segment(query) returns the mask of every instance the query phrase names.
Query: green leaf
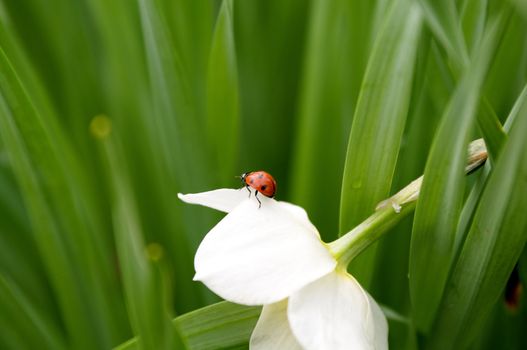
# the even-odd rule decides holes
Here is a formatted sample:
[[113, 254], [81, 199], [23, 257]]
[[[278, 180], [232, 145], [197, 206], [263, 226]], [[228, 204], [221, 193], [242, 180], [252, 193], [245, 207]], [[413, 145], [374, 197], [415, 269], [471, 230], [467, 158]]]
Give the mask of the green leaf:
[[151, 87], [151, 93], [153, 105], [152, 121], [148, 123], [149, 129], [156, 137], [157, 146], [162, 153], [163, 159], [167, 162], [169, 171], [183, 186], [189, 188], [206, 174], [209, 165], [207, 156], [205, 152], [206, 148], [200, 147], [201, 140], [193, 136], [199, 134], [200, 116], [197, 112], [196, 105], [190, 86], [190, 77], [186, 68], [181, 62], [180, 53], [173, 48], [170, 32], [162, 8], [156, 0], [138, 0], [141, 21], [145, 44], [145, 51]]
[[[202, 284], [192, 281], [194, 252], [205, 234], [224, 214], [180, 203], [175, 194], [239, 185], [233, 176], [250, 169], [267, 169], [278, 181], [277, 199], [302, 205], [326, 242], [336, 239], [339, 231], [339, 209], [346, 150], [366, 66], [371, 57], [373, 42], [383, 31], [394, 1], [331, 0], [249, 1], [192, 0], [92, 0], [88, 1], [40, 0], [4, 0], [0, 6], [0, 45], [7, 60], [0, 59], [0, 312], [0, 349], [53, 348], [108, 349], [141, 332], [151, 332], [158, 319], [191, 312], [219, 299]], [[527, 19], [523, 0], [407, 0], [421, 6], [428, 28], [421, 28], [413, 67], [411, 96], [390, 193], [394, 193], [422, 174], [439, 119], [453, 92], [472, 63], [489, 24], [502, 13], [513, 10], [486, 78], [470, 137], [484, 136], [490, 156], [485, 168], [467, 177], [467, 199], [456, 228], [453, 252], [456, 261], [465, 242], [482, 195], [507, 141], [506, 133], [517, 112], [501, 127], [527, 80]], [[134, 300], [145, 319], [138, 322], [127, 313], [130, 295], [130, 267], [123, 267], [115, 246], [115, 237], [124, 238], [124, 226], [112, 228], [113, 180], [94, 140], [95, 115], [108, 115], [112, 122], [112, 140], [120, 146], [117, 167], [127, 180], [123, 185], [131, 198], [127, 211], [114, 217], [140, 232], [139, 246], [149, 246], [150, 258], [139, 247], [138, 256], [149, 265], [150, 285], [141, 285]], [[408, 259], [413, 211], [390, 212], [398, 223], [379, 242], [370, 292], [376, 300], [408, 318], [411, 312], [408, 279]], [[476, 332], [473, 348], [526, 348], [522, 332], [527, 314], [525, 304], [513, 314], [499, 302], [486, 328]], [[427, 336], [400, 322], [390, 322], [390, 348], [415, 348], [426, 343]], [[222, 343], [228, 348], [247, 348], [252, 325], [247, 323], [243, 340]], [[202, 328], [194, 339], [204, 345], [220, 337], [215, 328], [210, 334]], [[145, 341], [161, 343], [167, 325], [160, 326], [159, 339]], [[154, 263], [156, 246], [164, 251], [163, 258]], [[224, 338], [232, 333], [227, 326], [217, 328]], [[231, 313], [218, 310], [218, 324]], [[397, 11], [403, 23], [410, 12]], [[160, 298], [142, 297], [149, 290]], [[152, 304], [151, 310], [141, 309], [141, 303]], [[518, 263], [525, 278], [526, 263]], [[233, 109], [237, 88], [238, 110]], [[141, 269], [134, 278], [145, 276]], [[143, 264], [132, 261], [132, 268]], [[229, 3], [234, 10], [224, 11]]]
[[510, 132], [512, 124], [513, 124], [520, 114], [521, 109], [526, 102], [527, 100], [527, 85], [526, 85], [517, 99], [516, 102], [510, 112], [504, 125], [504, 129], [508, 132]]
[[[390, 189], [404, 129], [410, 98], [414, 64], [421, 23], [421, 14], [418, 7], [409, 2], [399, 2], [388, 11], [383, 28], [376, 39], [361, 88], [350, 134], [343, 177], [340, 210], [340, 233], [345, 233], [358, 224], [374, 211], [376, 204], [388, 196]], [[364, 285], [368, 287], [373, 269], [375, 249], [371, 249], [353, 262], [350, 268], [354, 275]]]
[[238, 158], [239, 125], [238, 78], [232, 15], [232, 0], [224, 0], [218, 17], [213, 38], [209, 61], [207, 81], [207, 135], [211, 148], [211, 153], [215, 154], [216, 166], [222, 186], [232, 183], [233, 174], [237, 173], [236, 167]]
[[[398, 191], [423, 173], [430, 145], [442, 111], [448, 99], [449, 92], [436, 88], [437, 94], [433, 94], [429, 91], [430, 87], [442, 87], [442, 81], [438, 74], [435, 58], [432, 49], [434, 43], [429, 32], [424, 30], [419, 43], [411, 103], [400, 152], [397, 162], [392, 188], [392, 193]], [[376, 261], [376, 273], [372, 289], [369, 291], [375, 296], [376, 300], [390, 305], [400, 312], [410, 313], [410, 304], [408, 280], [408, 259], [413, 218], [413, 214], [405, 219], [380, 241]], [[392, 329], [389, 333], [393, 336]]]
[[[466, 198], [457, 228], [456, 236], [454, 246], [454, 254], [457, 255], [463, 242], [465, 239], [467, 234], [482, 193], [486, 185], [488, 176], [491, 168], [487, 163], [485, 168], [474, 184], [467, 199]], [[516, 101], [503, 127], [504, 130], [508, 132], [512, 124], [519, 114], [520, 109], [527, 99], [527, 86], [526, 86]], [[501, 148], [496, 150], [498, 155], [501, 151]], [[506, 137], [502, 140], [506, 142]]]
[[[504, 36], [500, 39], [500, 46], [495, 58], [487, 79], [485, 86], [485, 95], [500, 117], [501, 118], [507, 114], [511, 105], [513, 105], [517, 96], [523, 88], [526, 82], [525, 78], [527, 71], [527, 60], [523, 59], [527, 56], [527, 45], [524, 45], [525, 41], [525, 34], [527, 31], [527, 22], [511, 5], [510, 1], [492, 1], [489, 3], [504, 7], [503, 12], [510, 14], [507, 19]], [[494, 11], [494, 16], [496, 15], [496, 11]]]
[[488, 33], [477, 54], [474, 62], [461, 80], [444, 112], [441, 123], [435, 136], [425, 169], [423, 183], [415, 214], [411, 243], [409, 273], [410, 281], [410, 293], [413, 306], [413, 313], [417, 328], [426, 332], [430, 328], [439, 305], [453, 257], [453, 250], [457, 223], [462, 207], [466, 148], [475, 117], [480, 91], [496, 42], [498, 24], [495, 24]]
[[483, 35], [485, 27], [485, 23], [487, 18], [487, 14], [488, 0], [464, 0], [460, 11], [461, 23], [465, 36], [464, 36], [469, 52], [477, 46]]
[[234, 348], [247, 348], [251, 333], [257, 321], [261, 311], [261, 307], [239, 305], [228, 302], [222, 302], [197, 310], [181, 316], [175, 319], [175, 325], [179, 327], [189, 349], [203, 349]]
[[459, 23], [459, 17], [455, 1], [451, 0], [442, 1], [426, 0], [419, 0], [423, 10], [425, 19], [428, 26], [445, 48], [448, 54], [454, 61], [458, 68], [464, 66], [468, 61], [468, 55], [461, 26]]
[[24, 292], [10, 280], [0, 274], [0, 294], [2, 297], [0, 304], [0, 323], [7, 325], [16, 331], [8, 333], [18, 333], [19, 341], [15, 346], [19, 348], [24, 348], [30, 346], [33, 348], [54, 349], [67, 349], [66, 342], [64, 336], [53, 321], [48, 314], [31, 303]]
[[240, 126], [240, 168], [236, 175], [249, 170], [264, 169], [273, 174], [278, 184], [277, 198], [290, 200], [290, 190], [294, 181], [290, 178], [293, 174], [290, 165], [296, 157], [295, 153], [291, 152], [298, 128], [294, 126], [297, 113], [297, 99], [302, 89], [301, 69], [305, 58], [306, 27], [310, 17], [311, 4], [307, 6], [305, 0], [273, 1], [233, 1], [234, 9], [234, 23], [240, 90], [241, 121]]
[[500, 298], [501, 300], [495, 304], [491, 313], [492, 317], [487, 320], [485, 327], [478, 332], [477, 340], [472, 343], [470, 347], [473, 349], [483, 350], [506, 349], [523, 349], [527, 348], [527, 340], [524, 335], [525, 333], [525, 321], [526, 314], [525, 305], [521, 305], [518, 309], [513, 310], [506, 306], [504, 298]]
[[506, 134], [496, 114], [487, 99], [483, 98], [481, 101], [479, 111], [477, 115], [477, 119], [478, 125], [482, 133], [490, 155], [491, 161], [495, 161], [497, 158], [506, 139]]
[[[449, 1], [439, 2], [428, 0], [421, 0], [421, 4], [425, 10], [425, 17], [430, 28], [433, 33], [445, 49], [447, 55], [450, 60], [447, 64], [453, 75], [456, 80], [468, 69], [469, 64], [468, 55], [463, 34], [454, 1]], [[482, 132], [487, 145], [491, 160], [497, 157], [499, 151], [505, 139], [505, 135], [498, 118], [491, 105], [483, 95], [481, 103], [480, 110], [477, 116], [478, 124]], [[463, 5], [463, 14], [467, 23], [468, 29], [473, 36], [470, 44], [477, 47], [480, 43], [480, 38], [483, 34], [484, 26], [486, 19], [486, 12], [484, 6], [480, 5], [481, 1], [477, 4], [473, 4], [472, 0], [467, 0]], [[503, 24], [499, 29], [500, 30], [499, 37], [504, 33], [505, 25]], [[471, 8], [476, 6], [476, 10]]]
[[[189, 302], [176, 301], [180, 309], [186, 310], [203, 304], [206, 297], [209, 301], [218, 300], [202, 287], [192, 282], [192, 255], [199, 243], [202, 233], [209, 229], [215, 215], [211, 212], [205, 213], [198, 208], [184, 207], [177, 197], [177, 192], [192, 192], [210, 188], [215, 179], [210, 176], [214, 168], [211, 154], [207, 153], [207, 142], [203, 138], [205, 117], [200, 111], [205, 101], [197, 98], [193, 86], [192, 69], [181, 59], [182, 53], [178, 51], [179, 45], [189, 44], [189, 42], [175, 44], [172, 36], [192, 35], [190, 29], [194, 23], [187, 23], [190, 28], [180, 23], [176, 27], [184, 32], [173, 35], [168, 24], [168, 20], [163, 1], [153, 0], [138, 0], [140, 21], [144, 40], [144, 52], [148, 74], [150, 109], [139, 120], [146, 129], [147, 136], [145, 142], [153, 147], [153, 151], [146, 163], [147, 169], [138, 169], [148, 176], [153, 173], [154, 187], [158, 196], [148, 199], [159, 203], [159, 210], [152, 210], [150, 222], [157, 230], [164, 230], [171, 234], [163, 234], [156, 230], [155, 235], [162, 236], [171, 252], [181, 296]], [[141, 176], [135, 180], [137, 186], [142, 189], [144, 180]], [[151, 210], [147, 204], [142, 210]], [[139, 132], [138, 137], [145, 137]]]
[[[187, 349], [192, 350], [235, 349], [247, 349], [251, 335], [261, 312], [261, 307], [239, 305], [225, 301], [217, 303], [177, 317], [173, 321], [174, 326], [178, 327], [184, 341]], [[381, 306], [383, 312], [388, 319], [398, 324], [402, 324], [405, 329], [409, 328], [410, 322], [406, 317], [387, 307]], [[137, 349], [138, 339], [134, 337], [113, 349], [115, 350], [128, 350]]]
[[[235, 349], [247, 349], [251, 333], [258, 319], [262, 307], [246, 306], [239, 305], [223, 301], [180, 316], [173, 320], [173, 324], [178, 327], [184, 340], [186, 348], [190, 350]], [[116, 350], [129, 350], [137, 348], [137, 339], [134, 338], [113, 349]]]
[[[70, 333], [72, 346], [83, 348], [109, 345], [112, 334], [119, 325], [118, 303], [114, 301], [115, 285], [107, 268], [107, 257], [102, 254], [108, 248], [102, 239], [96, 243], [96, 239], [101, 233], [99, 218], [93, 209], [92, 194], [86, 190], [86, 179], [79, 171], [79, 165], [71, 156], [71, 149], [57, 125], [53, 115], [41, 114], [21, 82], [5, 52], [0, 49], [0, 65], [3, 73], [0, 79], [0, 134], [7, 150], [30, 217], [35, 240], [49, 279], [56, 293], [62, 316]], [[111, 313], [109, 305], [114, 303], [116, 312]]]
[[[109, 164], [109, 174], [111, 174], [113, 194], [112, 214], [113, 218], [115, 241], [121, 270], [122, 270], [127, 307], [129, 316], [135, 333], [140, 336], [140, 349], [172, 349], [174, 345], [174, 330], [171, 326], [168, 308], [160, 275], [153, 263], [148, 259], [147, 248], [144, 242], [134, 198], [129, 187], [129, 181], [126, 175], [126, 168], [118, 154], [116, 148], [110, 140], [105, 140], [104, 147], [105, 155]], [[160, 252], [150, 259], [161, 259]]]
[[473, 222], [447, 287], [429, 343], [430, 349], [467, 348], [501, 294], [507, 280], [522, 251], [527, 238], [527, 217], [523, 209], [527, 206], [527, 159], [525, 131], [527, 127], [527, 104], [523, 103], [517, 117], [511, 126], [510, 136], [489, 178], [488, 183], [484, 191]]
[[[352, 120], [351, 116], [354, 110], [370, 47], [372, 8], [362, 1], [337, 0], [333, 1], [317, 0], [311, 5], [305, 59], [303, 70], [304, 75], [303, 82], [300, 86], [299, 110], [290, 175], [291, 200], [305, 208], [309, 212], [310, 217], [321, 233], [324, 240], [336, 239], [338, 228], [338, 197], [342, 186], [336, 177], [343, 172], [346, 147]], [[324, 182], [324, 191], [317, 191], [317, 195], [313, 196], [313, 189], [318, 187]], [[327, 181], [330, 176], [336, 176], [334, 181]], [[343, 32], [348, 39], [342, 40]], [[332, 175], [327, 172], [330, 168]]]

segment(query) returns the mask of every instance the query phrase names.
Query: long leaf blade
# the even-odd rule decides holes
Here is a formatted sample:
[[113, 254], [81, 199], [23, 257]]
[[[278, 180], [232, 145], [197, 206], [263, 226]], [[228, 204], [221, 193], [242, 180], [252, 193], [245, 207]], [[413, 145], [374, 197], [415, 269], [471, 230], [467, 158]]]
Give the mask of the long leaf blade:
[[[109, 313], [108, 285], [110, 276], [104, 267], [105, 259], [101, 257], [101, 251], [94, 248], [94, 237], [89, 230], [97, 224], [95, 216], [86, 221], [85, 210], [91, 198], [89, 194], [80, 194], [79, 177], [68, 178], [72, 174], [78, 174], [78, 169], [70, 157], [69, 148], [60, 149], [60, 145], [66, 144], [51, 115], [41, 115], [28, 94], [4, 51], [0, 49], [0, 65], [4, 73], [0, 82], [0, 132], [10, 155], [10, 159], [18, 179], [35, 233], [34, 237], [44, 262], [50, 280], [57, 294], [62, 314], [67, 322], [72, 344], [80, 348], [108, 344], [114, 316]], [[87, 298], [87, 290], [91, 290], [91, 299]], [[79, 319], [79, 313], [86, 316]], [[49, 141], [54, 134], [54, 142]]]
[[[315, 0], [311, 6], [305, 58], [303, 83], [300, 87], [299, 111], [294, 148], [293, 161], [290, 172], [290, 184], [292, 201], [304, 207], [319, 230], [324, 240], [331, 240], [337, 238], [339, 202], [334, 199], [340, 195], [341, 184], [337, 179], [343, 171], [347, 144], [351, 122], [350, 114], [354, 110], [370, 47], [369, 40], [358, 40], [371, 36], [369, 23], [372, 17], [372, 9], [361, 1], [338, 0], [334, 1]], [[324, 182], [324, 191], [318, 191], [315, 197], [311, 191]], [[349, 36], [349, 40], [342, 40], [342, 32]], [[328, 181], [328, 176], [334, 176], [335, 180]], [[332, 171], [334, 175], [328, 175], [328, 168]]]
[[462, 79], [447, 106], [438, 130], [435, 136], [425, 169], [423, 183], [415, 214], [411, 243], [409, 273], [410, 281], [410, 293], [413, 306], [413, 314], [418, 328], [426, 332], [430, 328], [437, 310], [452, 261], [456, 227], [462, 206], [464, 181], [463, 171], [469, 135], [474, 122], [480, 91], [496, 41], [497, 24], [489, 32], [473, 64]]
[[207, 83], [207, 135], [211, 145], [211, 153], [215, 154], [216, 166], [222, 185], [229, 185], [232, 181], [232, 177], [235, 172], [236, 162], [238, 158], [239, 122], [239, 103], [238, 78], [233, 26], [232, 0], [224, 0], [222, 4], [215, 28], [209, 60]]
[[113, 216], [115, 241], [119, 260], [123, 275], [124, 288], [129, 316], [134, 330], [140, 337], [140, 348], [145, 349], [170, 349], [174, 347], [175, 333], [170, 324], [169, 311], [165, 304], [165, 299], [162, 287], [162, 282], [155, 272], [155, 266], [147, 259], [146, 249], [135, 205], [135, 201], [129, 187], [129, 181], [125, 174], [125, 167], [118, 154], [116, 148], [110, 140], [105, 140], [104, 147], [104, 152], [107, 159], [112, 180], [113, 196], [112, 212]]
[[[421, 16], [419, 9], [408, 2], [402, 2], [392, 7], [388, 14], [385, 25], [374, 46], [359, 96], [349, 140], [342, 185], [340, 212], [340, 232], [344, 233], [359, 223], [374, 211], [376, 204], [389, 194], [411, 95], [411, 86], [416, 49], [420, 32]], [[352, 270], [357, 278], [364, 284], [368, 285], [373, 268], [374, 251], [370, 250], [362, 257], [352, 263]], [[404, 12], [408, 16], [401, 16]]]
[[[194, 311], [180, 316], [173, 320], [173, 324], [179, 328], [187, 349], [192, 350], [235, 349], [246, 349], [253, 329], [257, 321], [260, 314], [261, 308], [252, 306], [243, 306], [224, 301]], [[117, 347], [113, 350], [126, 350], [137, 349], [137, 338], [133, 338]]]
[[[20, 333], [16, 335], [25, 341], [16, 345], [17, 348], [29, 346], [30, 343], [33, 348], [54, 349], [67, 349], [65, 338], [56, 325], [50, 318], [49, 315], [43, 312], [30, 302], [23, 291], [10, 280], [0, 274], [0, 294], [3, 300], [0, 304], [0, 322], [5, 324], [9, 323], [15, 326], [16, 331], [7, 333]], [[3, 336], [8, 336], [4, 333]]]
[[489, 179], [484, 191], [473, 222], [457, 263], [452, 273], [429, 345], [432, 349], [465, 348], [470, 342], [499, 297], [511, 272], [521, 253], [527, 238], [527, 217], [523, 210], [527, 204], [527, 159], [525, 131], [527, 127], [527, 103], [523, 103], [517, 117], [512, 125], [509, 139]]
[[[467, 70], [469, 65], [468, 52], [466, 45], [455, 2], [450, 0], [442, 2], [438, 2], [427, 0], [419, 0], [424, 10], [426, 21], [431, 31], [445, 49], [448, 57], [448, 65], [451, 72], [456, 80]], [[477, 115], [478, 124], [482, 132], [488, 148], [491, 159], [497, 158], [499, 150], [505, 139], [505, 133], [497, 116], [487, 99], [483, 96], [481, 100], [480, 111]], [[483, 27], [483, 24], [486, 19], [486, 13], [483, 5], [479, 4], [477, 11], [471, 11], [465, 8], [463, 10], [470, 13], [472, 20], [479, 22], [476, 26]], [[476, 45], [480, 43], [480, 39], [470, 44]], [[476, 31], [483, 32], [483, 28], [477, 28]], [[470, 2], [466, 2], [464, 6], [471, 6]], [[475, 36], [477, 37], [484, 35], [480, 33]], [[464, 16], [469, 16], [466, 12]], [[476, 40], [474, 37], [472, 41]]]
[[434, 32], [436, 36], [443, 45], [458, 67], [463, 66], [468, 60], [468, 55], [464, 39], [462, 28], [459, 22], [458, 12], [456, 6], [455, 1], [449, 0], [439, 2], [431, 0], [419, 0], [423, 10], [425, 19], [432, 32]]

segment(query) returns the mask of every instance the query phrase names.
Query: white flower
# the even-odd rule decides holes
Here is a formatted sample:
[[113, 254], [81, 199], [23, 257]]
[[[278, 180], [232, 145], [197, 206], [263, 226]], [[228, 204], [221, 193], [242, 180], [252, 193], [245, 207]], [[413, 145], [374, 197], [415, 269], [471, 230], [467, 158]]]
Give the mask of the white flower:
[[246, 190], [219, 189], [197, 194], [178, 195], [180, 199], [188, 203], [204, 205], [228, 213], [206, 236], [200, 245], [195, 257], [196, 280], [203, 282], [209, 289], [228, 301], [246, 305], [264, 305], [262, 313], [251, 338], [251, 349], [368, 349], [387, 349], [387, 325], [385, 317], [376, 303], [354, 278], [342, 268], [337, 266], [337, 262], [320, 239], [319, 233], [309, 220], [305, 210], [292, 204], [260, 196], [261, 206]]

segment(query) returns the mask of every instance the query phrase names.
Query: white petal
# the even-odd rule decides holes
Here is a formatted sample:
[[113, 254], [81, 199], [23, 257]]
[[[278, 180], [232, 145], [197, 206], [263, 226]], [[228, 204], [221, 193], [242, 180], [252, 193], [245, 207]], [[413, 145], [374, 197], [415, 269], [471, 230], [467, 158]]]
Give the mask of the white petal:
[[241, 203], [249, 198], [249, 192], [244, 188], [239, 189], [219, 189], [205, 192], [190, 194], [184, 194], [178, 193], [178, 197], [183, 201], [192, 204], [196, 204], [208, 207], [228, 213]]
[[288, 211], [295, 217], [299, 224], [304, 226], [318, 237], [320, 236], [315, 226], [311, 223], [305, 210], [299, 206], [287, 202], [281, 201], [277, 201], [278, 205], [280, 205], [282, 209]]
[[277, 303], [263, 306], [262, 312], [255, 327], [251, 336], [249, 349], [253, 350], [258, 350], [281, 349], [293, 350], [302, 349], [290, 329], [287, 317], [287, 300], [285, 300]]
[[196, 280], [200, 280], [211, 290], [226, 300], [245, 305], [259, 305], [275, 303], [285, 298], [302, 287], [335, 269], [336, 262], [319, 238], [318, 232], [297, 207], [292, 211], [293, 204], [286, 204], [261, 196], [261, 209], [255, 198], [244, 201], [214, 227], [206, 236], [200, 245], [195, 257]]
[[296, 338], [305, 349], [327, 350], [354, 349], [358, 350], [367, 349], [388, 349], [388, 332], [387, 323], [384, 315], [377, 304], [352, 276], [343, 271], [339, 272], [335, 271], [312, 283], [290, 297], [288, 308], [288, 316], [291, 328]]

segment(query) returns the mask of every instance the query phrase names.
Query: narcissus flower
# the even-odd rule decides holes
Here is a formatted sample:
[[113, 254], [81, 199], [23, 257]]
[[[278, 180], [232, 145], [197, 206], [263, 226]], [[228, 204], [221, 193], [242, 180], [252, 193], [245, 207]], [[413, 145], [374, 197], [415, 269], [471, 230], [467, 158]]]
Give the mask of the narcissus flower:
[[225, 300], [244, 305], [263, 305], [262, 312], [251, 338], [250, 349], [387, 349], [387, 322], [380, 308], [372, 298], [332, 255], [302, 208], [292, 204], [261, 196], [261, 209], [255, 199], [249, 198], [247, 190], [219, 189], [195, 194], [179, 194], [179, 198], [188, 203], [203, 205], [228, 213], [205, 237], [199, 247], [195, 257], [196, 280], [203, 282], [206, 286]]

